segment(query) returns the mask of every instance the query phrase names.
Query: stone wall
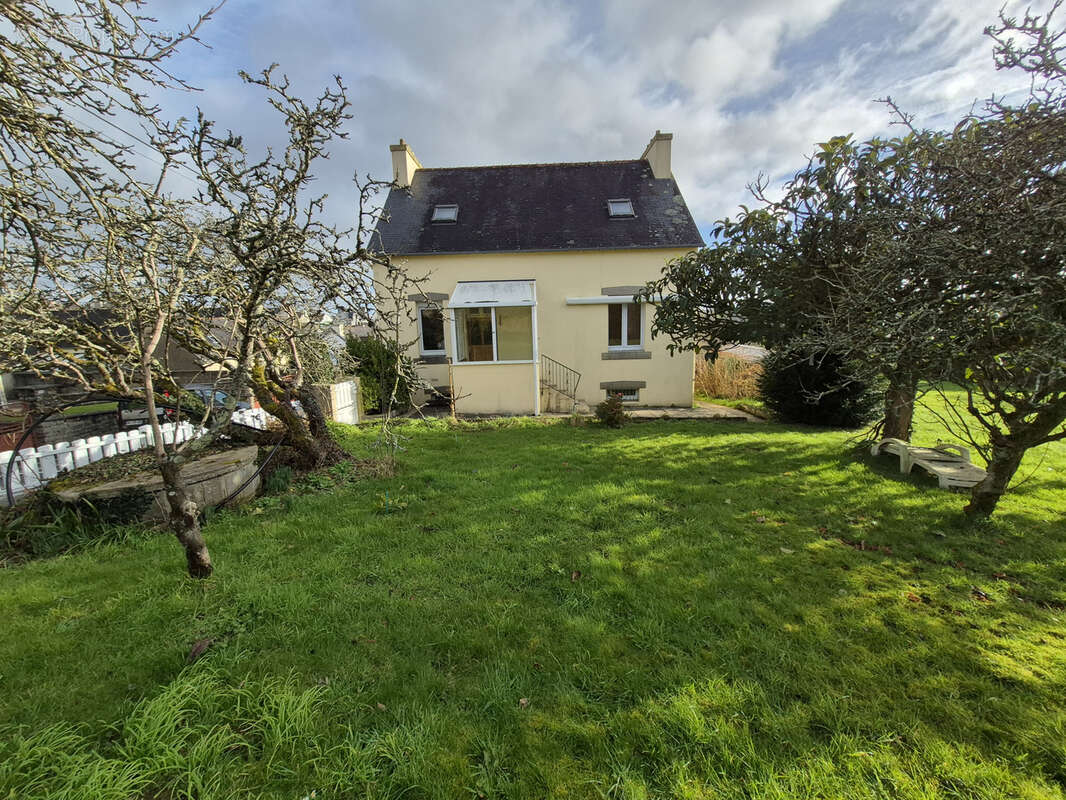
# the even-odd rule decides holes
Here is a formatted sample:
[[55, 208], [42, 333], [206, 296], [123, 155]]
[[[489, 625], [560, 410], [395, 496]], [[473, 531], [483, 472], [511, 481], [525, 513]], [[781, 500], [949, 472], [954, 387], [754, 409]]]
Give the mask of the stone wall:
[[117, 411], [104, 412], [72, 416], [63, 416], [57, 413], [50, 417], [38, 426], [38, 443], [48, 444], [105, 435], [122, 430]]

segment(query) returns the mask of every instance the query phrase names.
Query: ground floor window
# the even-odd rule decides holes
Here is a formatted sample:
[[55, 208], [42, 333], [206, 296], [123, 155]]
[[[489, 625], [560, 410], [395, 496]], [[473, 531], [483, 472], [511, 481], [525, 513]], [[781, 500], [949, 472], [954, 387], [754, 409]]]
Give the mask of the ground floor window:
[[419, 338], [421, 354], [425, 356], [439, 356], [445, 354], [443, 311], [439, 308], [423, 306], [418, 309]]
[[455, 310], [457, 362], [486, 362], [529, 361], [533, 359], [532, 307], [526, 306], [511, 307], [482, 307], [460, 308]]
[[608, 304], [608, 349], [635, 349], [642, 347], [642, 305], [638, 303]]

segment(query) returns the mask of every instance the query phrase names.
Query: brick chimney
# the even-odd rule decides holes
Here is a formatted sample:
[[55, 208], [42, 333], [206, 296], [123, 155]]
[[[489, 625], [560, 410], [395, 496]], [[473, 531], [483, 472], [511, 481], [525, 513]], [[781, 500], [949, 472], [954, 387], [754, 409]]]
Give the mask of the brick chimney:
[[413, 152], [401, 137], [398, 144], [390, 145], [393, 170], [393, 181], [402, 188], [410, 186], [415, 172], [422, 166]]
[[656, 179], [663, 179], [672, 177], [671, 166], [671, 150], [672, 134], [657, 130], [640, 158], [648, 162]]

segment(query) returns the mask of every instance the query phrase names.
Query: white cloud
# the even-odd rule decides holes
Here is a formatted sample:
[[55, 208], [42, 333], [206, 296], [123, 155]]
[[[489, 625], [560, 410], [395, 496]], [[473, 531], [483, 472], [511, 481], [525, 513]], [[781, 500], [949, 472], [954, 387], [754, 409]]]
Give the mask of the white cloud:
[[[246, 133], [259, 145], [276, 138], [276, 126], [258, 93], [238, 85], [233, 76], [238, 66], [254, 70], [276, 60], [302, 90], [312, 92], [341, 72], [355, 103], [351, 141], [337, 146], [322, 184], [343, 199], [352, 170], [389, 175], [388, 144], [403, 136], [427, 166], [627, 158], [637, 157], [655, 129], [674, 131], [674, 171], [698, 222], [705, 226], [747, 200], [745, 186], [761, 172], [776, 177], [799, 168], [818, 140], [852, 131], [863, 137], [886, 129], [889, 115], [875, 100], [890, 94], [925, 121], [946, 125], [977, 98], [1024, 82], [994, 70], [984, 26], [994, 21], [1000, 0], [911, 0], [888, 11], [874, 0], [756, 0], [742, 4], [721, 0], [623, 0], [578, 6], [545, 0], [469, 0], [463, 4], [381, 0], [352, 4], [332, 0], [313, 5], [286, 0], [268, 4], [231, 0], [202, 34], [215, 49], [184, 53], [174, 69], [191, 72], [206, 90], [197, 100], [224, 125]], [[167, 15], [179, 19], [191, 6], [174, 5]]]

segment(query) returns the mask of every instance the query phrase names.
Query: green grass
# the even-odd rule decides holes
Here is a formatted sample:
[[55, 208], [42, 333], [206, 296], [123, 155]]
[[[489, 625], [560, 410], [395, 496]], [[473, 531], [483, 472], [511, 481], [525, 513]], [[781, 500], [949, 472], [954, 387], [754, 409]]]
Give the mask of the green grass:
[[713, 404], [739, 409], [764, 419], [768, 419], [771, 415], [764, 402], [758, 398], [716, 398], [700, 395], [695, 399]]
[[[1062, 797], [1066, 779], [1066, 446], [1035, 454], [1022, 469], [1025, 481], [992, 522], [969, 526], [959, 515], [966, 496], [936, 490], [930, 481], [899, 477], [890, 459], [872, 463], [846, 453], [848, 434], [765, 424], [654, 422], [615, 430], [513, 421], [498, 425], [412, 424], [396, 477], [352, 480], [343, 467], [294, 485], [291, 494], [213, 517], [206, 531], [218, 571], [203, 584], [184, 579], [179, 547], [164, 535], [0, 570], [0, 725], [0, 795], [103, 798], [325, 797], [918, 798]], [[350, 430], [346, 442], [360, 457], [372, 452], [373, 429]], [[207, 637], [214, 643], [194, 665], [185, 664], [191, 645]]]
[[117, 411], [118, 405], [117, 401], [108, 401], [89, 404], [85, 404], [64, 409], [59, 413], [63, 416], [75, 416], [108, 412]]
[[[63, 409], [57, 413], [61, 416], [76, 416], [117, 411], [118, 405], [117, 401], [108, 401], [95, 403], [78, 405]], [[12, 416], [0, 414], [0, 423], [7, 422], [23, 422], [25, 418], [21, 416]]]

